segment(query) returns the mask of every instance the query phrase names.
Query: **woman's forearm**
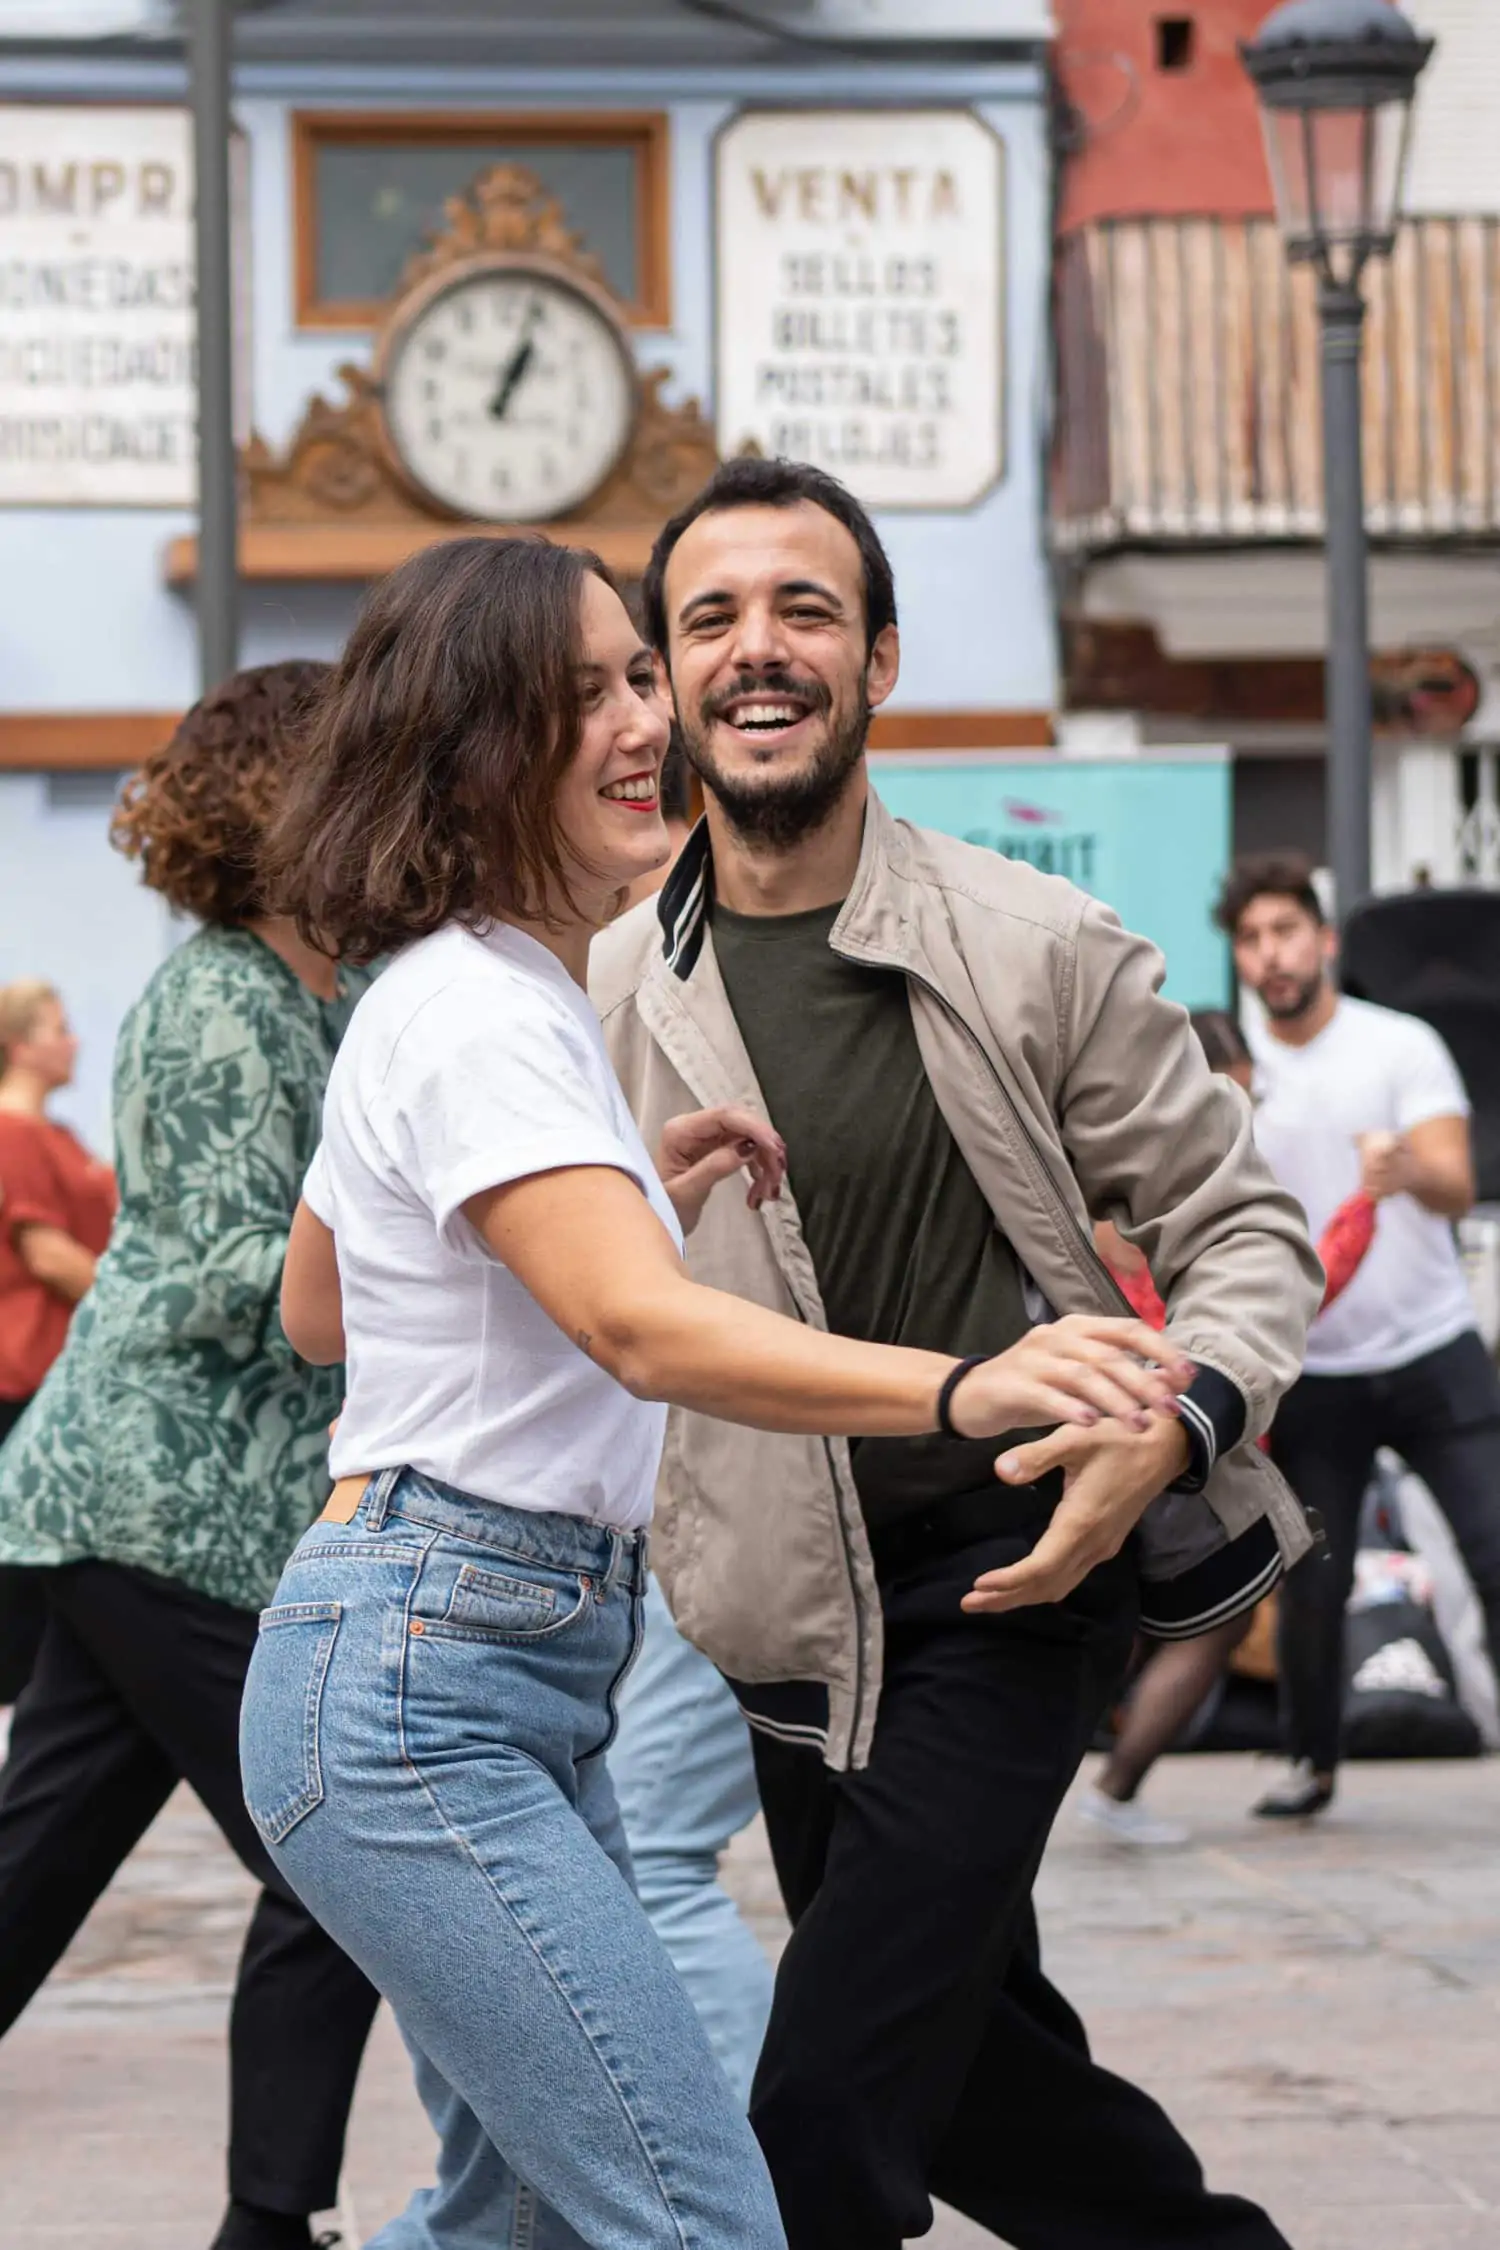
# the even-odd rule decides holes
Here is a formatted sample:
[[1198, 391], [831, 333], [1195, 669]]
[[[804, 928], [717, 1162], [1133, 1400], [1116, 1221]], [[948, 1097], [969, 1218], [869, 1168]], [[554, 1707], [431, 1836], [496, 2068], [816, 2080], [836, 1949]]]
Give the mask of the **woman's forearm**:
[[[624, 1173], [608, 1167], [576, 1167], [530, 1177], [469, 1197], [462, 1209], [479, 1236], [568, 1337], [634, 1394], [772, 1432], [846, 1435], [921, 1435], [937, 1429], [942, 1386], [961, 1362], [945, 1354], [848, 1339], [692, 1280], [646, 1199]], [[1121, 1414], [1139, 1428], [1191, 1378], [1192, 1368], [1140, 1321], [1076, 1317], [1042, 1325], [968, 1374], [949, 1405], [955, 1432], [972, 1436]]]
[[765, 1430], [794, 1433], [918, 1435], [936, 1430], [938, 1393], [955, 1360], [947, 1354], [858, 1342], [797, 1323], [743, 1299], [699, 1285], [678, 1274], [598, 1315], [596, 1328], [579, 1330], [573, 1340], [632, 1393]]
[[36, 1224], [18, 1229], [17, 1246], [21, 1260], [32, 1276], [70, 1304], [79, 1302], [92, 1286], [97, 1263], [94, 1254], [61, 1229], [52, 1226]]
[[333, 1234], [300, 1199], [292, 1220], [281, 1277], [280, 1313], [283, 1330], [297, 1355], [313, 1365], [340, 1365], [346, 1356], [341, 1286]]

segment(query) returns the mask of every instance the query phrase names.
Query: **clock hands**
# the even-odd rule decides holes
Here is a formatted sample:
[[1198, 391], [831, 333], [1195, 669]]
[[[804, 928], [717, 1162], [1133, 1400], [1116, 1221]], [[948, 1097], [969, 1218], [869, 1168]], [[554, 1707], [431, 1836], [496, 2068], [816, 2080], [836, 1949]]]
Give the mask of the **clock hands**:
[[534, 354], [534, 346], [529, 337], [517, 350], [503, 371], [499, 386], [489, 405], [489, 415], [498, 420], [504, 419], [513, 393], [530, 365]]
[[540, 298], [533, 297], [521, 325], [519, 342], [500, 373], [497, 388], [489, 404], [489, 414], [497, 420], [503, 420], [515, 391], [535, 357], [534, 329], [543, 309]]

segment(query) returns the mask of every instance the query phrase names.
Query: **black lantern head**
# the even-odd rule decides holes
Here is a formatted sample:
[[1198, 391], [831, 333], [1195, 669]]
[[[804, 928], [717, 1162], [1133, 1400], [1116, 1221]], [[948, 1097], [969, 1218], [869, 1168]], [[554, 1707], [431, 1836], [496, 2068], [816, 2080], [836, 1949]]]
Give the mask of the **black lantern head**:
[[1394, 243], [1407, 157], [1415, 83], [1434, 48], [1388, 0], [1286, 0], [1239, 51], [1258, 93], [1278, 218], [1290, 258], [1314, 261], [1328, 283], [1352, 288], [1369, 256], [1388, 254]]

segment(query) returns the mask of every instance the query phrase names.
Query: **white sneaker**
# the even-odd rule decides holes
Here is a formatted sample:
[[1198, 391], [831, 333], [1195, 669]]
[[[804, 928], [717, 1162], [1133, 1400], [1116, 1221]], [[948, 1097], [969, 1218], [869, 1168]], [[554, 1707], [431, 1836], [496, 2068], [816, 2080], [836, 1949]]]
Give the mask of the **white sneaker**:
[[1253, 1816], [1284, 1821], [1308, 1820], [1325, 1811], [1334, 1799], [1335, 1785], [1332, 1776], [1319, 1776], [1310, 1760], [1304, 1758], [1293, 1763], [1283, 1780], [1272, 1787], [1251, 1809]]
[[1089, 1787], [1082, 1793], [1077, 1806], [1077, 1815], [1080, 1820], [1098, 1829], [1114, 1842], [1138, 1848], [1172, 1848], [1184, 1846], [1190, 1841], [1190, 1830], [1182, 1824], [1160, 1818], [1135, 1801], [1119, 1801], [1096, 1787]]

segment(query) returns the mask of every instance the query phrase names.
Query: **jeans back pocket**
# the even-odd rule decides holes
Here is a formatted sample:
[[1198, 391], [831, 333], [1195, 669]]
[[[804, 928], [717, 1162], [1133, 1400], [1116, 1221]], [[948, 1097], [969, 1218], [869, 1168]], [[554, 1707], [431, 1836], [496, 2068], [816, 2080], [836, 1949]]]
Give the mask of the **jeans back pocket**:
[[283, 1604], [263, 1611], [247, 1680], [241, 1716], [241, 1770], [246, 1804], [256, 1829], [268, 1846], [277, 1844], [324, 1799], [320, 1731], [322, 1695], [343, 1610], [338, 1601]]

